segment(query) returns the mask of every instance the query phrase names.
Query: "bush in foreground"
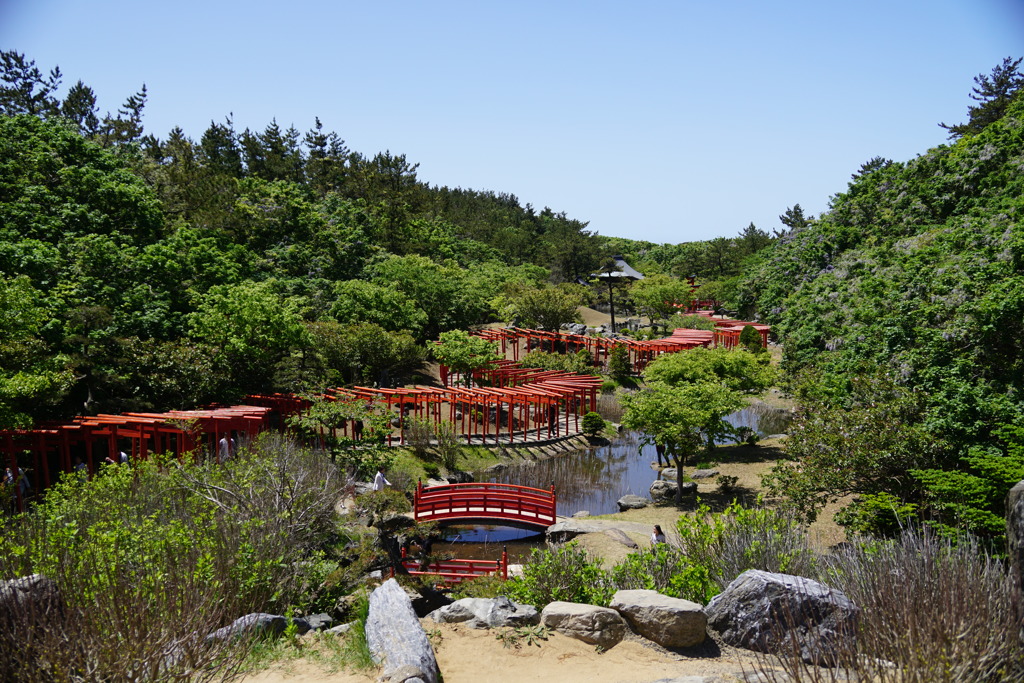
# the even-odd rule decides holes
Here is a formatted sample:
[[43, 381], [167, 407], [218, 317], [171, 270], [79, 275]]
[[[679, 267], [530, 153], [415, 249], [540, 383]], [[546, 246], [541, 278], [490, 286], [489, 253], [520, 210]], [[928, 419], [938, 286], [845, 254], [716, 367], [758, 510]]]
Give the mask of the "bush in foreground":
[[0, 680], [207, 680], [227, 676], [242, 658], [236, 642], [207, 642], [204, 635], [254, 610], [286, 612], [291, 604], [302, 609], [322, 596], [317, 578], [328, 574], [332, 562], [322, 552], [333, 532], [333, 505], [342, 490], [336, 468], [326, 459], [274, 436], [251, 445], [225, 464], [182, 464], [157, 458], [128, 466], [108, 465], [91, 482], [67, 475], [26, 515], [5, 519], [0, 535], [0, 580], [40, 573], [55, 581], [63, 599], [62, 617], [43, 630], [31, 627], [40, 616], [29, 609], [17, 614], [14, 625], [0, 633]]

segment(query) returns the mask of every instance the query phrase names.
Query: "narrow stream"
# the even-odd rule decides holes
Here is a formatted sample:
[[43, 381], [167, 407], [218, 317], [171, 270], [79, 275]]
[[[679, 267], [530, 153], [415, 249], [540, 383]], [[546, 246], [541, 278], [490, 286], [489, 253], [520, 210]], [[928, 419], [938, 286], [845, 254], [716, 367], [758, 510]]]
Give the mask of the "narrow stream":
[[[487, 472], [474, 473], [477, 481], [515, 484], [540, 488], [556, 487], [559, 516], [569, 516], [583, 509], [597, 516], [618, 512], [617, 500], [628, 493], [648, 497], [650, 484], [660, 476], [654, 466], [657, 461], [654, 445], [641, 444], [641, 433], [625, 430], [610, 444], [564, 456], [513, 467], [497, 473]], [[433, 550], [468, 559], [497, 559], [501, 554], [503, 546], [507, 546], [511, 562], [520, 562], [544, 541], [544, 534], [507, 527], [493, 526], [453, 526], [446, 529], [447, 542], [436, 542]], [[726, 418], [734, 427], [747, 426], [764, 436], [785, 432], [791, 419], [790, 413], [759, 403], [755, 403]]]

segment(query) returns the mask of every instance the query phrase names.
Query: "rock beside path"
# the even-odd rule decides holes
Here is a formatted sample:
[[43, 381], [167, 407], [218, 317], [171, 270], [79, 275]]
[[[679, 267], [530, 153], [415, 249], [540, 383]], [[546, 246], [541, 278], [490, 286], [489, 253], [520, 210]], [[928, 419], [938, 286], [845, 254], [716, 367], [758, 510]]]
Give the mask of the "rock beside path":
[[375, 662], [383, 666], [382, 680], [421, 680], [427, 683], [437, 683], [439, 672], [434, 652], [413, 608], [411, 600], [395, 579], [389, 579], [371, 593], [369, 600], [369, 610], [365, 627], [367, 644]]
[[514, 627], [539, 624], [540, 616], [535, 607], [515, 603], [506, 597], [500, 596], [496, 598], [463, 598], [430, 613], [427, 617], [438, 623], [465, 623], [472, 628], [496, 628], [508, 626]]
[[687, 600], [666, 596], [652, 590], [621, 590], [616, 592], [612, 598], [610, 606], [621, 614], [636, 633], [664, 647], [692, 647], [700, 644], [705, 640], [708, 620], [701, 605]]
[[628, 494], [618, 499], [617, 504], [619, 511], [622, 512], [632, 509], [641, 509], [647, 507], [651, 502], [649, 499], [638, 495]]
[[608, 649], [621, 642], [626, 632], [626, 624], [621, 615], [613, 609], [591, 605], [558, 601], [548, 604], [541, 613], [541, 624], [571, 638]]
[[804, 662], [827, 666], [834, 666], [841, 652], [848, 647], [846, 640], [855, 637], [858, 609], [844, 593], [807, 578], [749, 569], [735, 579], [721, 594], [715, 596], [705, 609], [710, 627], [720, 633], [723, 641], [733, 646], [774, 654], [799, 651]]

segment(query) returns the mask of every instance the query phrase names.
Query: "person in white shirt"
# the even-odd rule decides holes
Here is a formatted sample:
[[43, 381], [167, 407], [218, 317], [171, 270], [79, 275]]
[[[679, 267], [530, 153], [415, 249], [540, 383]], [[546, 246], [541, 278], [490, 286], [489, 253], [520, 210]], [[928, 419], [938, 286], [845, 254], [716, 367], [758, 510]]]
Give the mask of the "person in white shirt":
[[655, 525], [654, 530], [652, 534], [652, 545], [656, 545], [660, 543], [666, 543], [666, 537], [661, 528], [660, 525]]
[[373, 490], [378, 491], [382, 490], [387, 486], [391, 485], [389, 481], [385, 477], [379, 468], [373, 480]]

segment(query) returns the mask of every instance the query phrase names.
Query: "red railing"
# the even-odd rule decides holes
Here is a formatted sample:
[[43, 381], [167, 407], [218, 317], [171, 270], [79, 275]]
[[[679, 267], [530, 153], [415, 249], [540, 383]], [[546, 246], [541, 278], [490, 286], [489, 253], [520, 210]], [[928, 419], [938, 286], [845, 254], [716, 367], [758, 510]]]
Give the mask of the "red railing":
[[424, 487], [421, 481], [416, 490], [413, 507], [414, 517], [417, 522], [468, 520], [482, 520], [494, 523], [508, 523], [543, 528], [550, 526], [556, 522], [556, 497], [553, 485], [549, 490], [510, 484], [479, 483], [452, 484]]
[[[425, 565], [415, 558], [406, 558], [406, 550], [402, 548], [402, 564], [411, 575], [438, 577], [436, 583], [448, 586], [458, 584], [465, 580], [492, 575], [500, 575], [503, 580], [508, 580], [508, 558], [507, 551], [503, 549], [502, 557], [498, 560], [449, 559], [431, 563]], [[393, 567], [391, 573], [392, 578], [395, 573]]]

